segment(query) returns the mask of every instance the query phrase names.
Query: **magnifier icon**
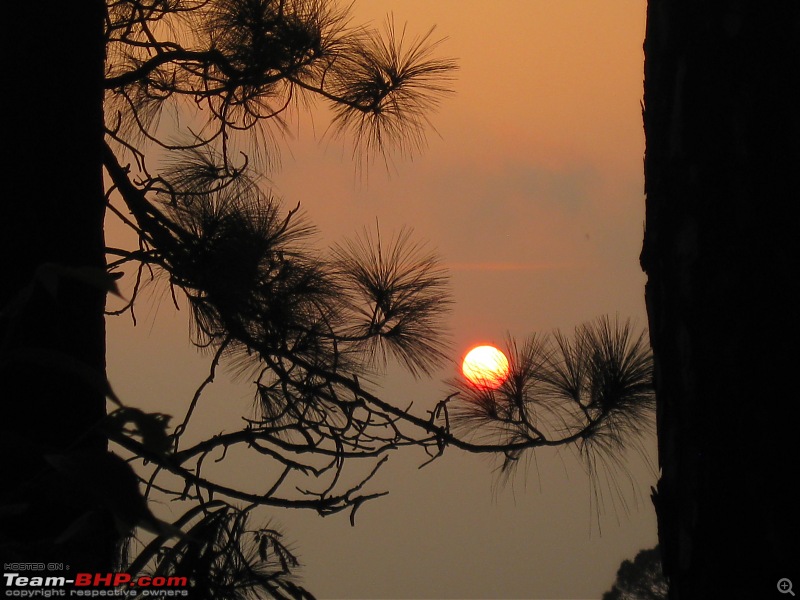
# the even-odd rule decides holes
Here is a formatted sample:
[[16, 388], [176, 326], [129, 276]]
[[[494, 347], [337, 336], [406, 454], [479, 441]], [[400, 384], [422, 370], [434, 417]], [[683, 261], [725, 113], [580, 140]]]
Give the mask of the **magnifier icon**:
[[778, 580], [777, 585], [778, 591], [783, 594], [789, 594], [794, 597], [795, 595], [792, 589], [793, 585], [791, 580], [787, 578], [782, 578]]

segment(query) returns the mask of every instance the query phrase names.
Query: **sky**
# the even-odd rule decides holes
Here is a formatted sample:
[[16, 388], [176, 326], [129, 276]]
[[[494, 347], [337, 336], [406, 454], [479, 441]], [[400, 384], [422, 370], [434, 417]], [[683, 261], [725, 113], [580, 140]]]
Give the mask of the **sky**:
[[[407, 225], [439, 252], [449, 269], [455, 305], [450, 321], [454, 361], [429, 379], [416, 380], [392, 365], [381, 383], [381, 397], [423, 413], [447, 394], [447, 384], [463, 354], [478, 341], [501, 344], [509, 334], [521, 340], [533, 332], [570, 331], [576, 326], [606, 313], [646, 326], [643, 292], [645, 278], [638, 264], [644, 223], [643, 168], [644, 138], [641, 113], [645, 4], [643, 0], [494, 0], [357, 0], [353, 6], [353, 22], [381, 25], [391, 12], [396, 24], [408, 23], [409, 34], [421, 34], [436, 24], [435, 37], [446, 37], [438, 52], [459, 59], [454, 90], [432, 117], [427, 149], [410, 159], [395, 156], [389, 169], [376, 163], [363, 175], [356, 170], [347, 141], [326, 136], [326, 111], [299, 117], [283, 147], [280, 168], [269, 174], [271, 188], [291, 209], [298, 201], [318, 230], [321, 248], [379, 222], [382, 232], [393, 233]], [[587, 477], [570, 450], [543, 452], [524, 462], [507, 482], [496, 474], [497, 461], [448, 449], [442, 458], [420, 470], [424, 454], [397, 452], [371, 483], [371, 490], [389, 490], [389, 495], [362, 506], [352, 528], [345, 513], [327, 517], [295, 511], [276, 512], [268, 516], [287, 533], [303, 564], [303, 584], [320, 598], [599, 598], [612, 584], [620, 561], [656, 544], [655, 516], [648, 492], [657, 477], [636, 455], [631, 457], [632, 482], [623, 479], [621, 498], [605, 492], [601, 517]], [[156, 286], [144, 293], [135, 328], [128, 317], [108, 320], [109, 378], [117, 394], [129, 404], [179, 415], [208, 370], [209, 357], [197, 353], [188, 342], [186, 311], [175, 312], [163, 289]], [[235, 427], [252, 408], [252, 390], [230, 374], [221, 374], [204, 397], [196, 418], [211, 433]], [[256, 477], [245, 456], [236, 458], [236, 476], [250, 482]], [[655, 441], [652, 435], [647, 443], [653, 458]], [[110, 225], [109, 240], [121, 234]]]

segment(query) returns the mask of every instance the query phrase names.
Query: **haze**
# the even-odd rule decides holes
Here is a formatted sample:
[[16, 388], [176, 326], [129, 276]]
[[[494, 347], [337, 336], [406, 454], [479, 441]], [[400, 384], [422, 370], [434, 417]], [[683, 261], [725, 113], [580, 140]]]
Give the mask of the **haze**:
[[[299, 201], [320, 231], [320, 248], [379, 221], [382, 230], [393, 233], [406, 224], [437, 248], [450, 268], [456, 303], [452, 319], [453, 364], [430, 380], [416, 381], [393, 367], [382, 382], [385, 397], [423, 414], [448, 392], [444, 380], [454, 376], [463, 352], [473, 344], [559, 328], [566, 330], [602, 314], [630, 317], [644, 327], [643, 276], [638, 264], [644, 215], [642, 160], [644, 145], [641, 116], [644, 1], [529, 0], [484, 2], [460, 0], [358, 0], [354, 6], [354, 22], [382, 22], [391, 11], [396, 23], [408, 22], [410, 33], [422, 33], [436, 23], [436, 35], [449, 38], [437, 52], [459, 58], [455, 95], [444, 100], [425, 152], [407, 161], [397, 156], [388, 171], [378, 162], [363, 177], [357, 174], [346, 141], [324, 138], [325, 113], [301, 119], [282, 154], [281, 169], [271, 174], [273, 188], [290, 209]], [[655, 517], [648, 492], [656, 477], [642, 461], [632, 456], [633, 481], [622, 478], [594, 498], [588, 479], [571, 453], [540, 452], [508, 481], [500, 481], [490, 460], [449, 449], [441, 459], [418, 471], [425, 457], [418, 453], [397, 453], [370, 486], [390, 490], [389, 496], [362, 506], [352, 529], [345, 514], [322, 519], [314, 514], [276, 512], [273, 517], [293, 540], [304, 565], [304, 585], [320, 598], [597, 598], [612, 585], [619, 562], [656, 543]], [[118, 395], [130, 404], [179, 415], [207, 372], [209, 358], [197, 354], [187, 342], [187, 311], [176, 313], [163, 289], [152, 286], [150, 314], [139, 308], [140, 326], [133, 328], [128, 318], [109, 320], [109, 377]], [[222, 375], [203, 399], [196, 417], [211, 433], [235, 426], [251, 409], [251, 388]], [[239, 475], [246, 482], [258, 477], [243, 460]]]

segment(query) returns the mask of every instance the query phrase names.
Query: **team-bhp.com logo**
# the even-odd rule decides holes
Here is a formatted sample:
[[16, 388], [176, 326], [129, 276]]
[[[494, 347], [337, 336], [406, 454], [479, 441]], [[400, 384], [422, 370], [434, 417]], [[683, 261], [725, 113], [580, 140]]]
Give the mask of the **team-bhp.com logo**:
[[133, 578], [129, 573], [77, 573], [69, 578], [62, 576], [38, 576], [16, 573], [3, 573], [6, 597], [35, 598], [42, 598], [68, 596], [99, 597], [117, 596], [162, 598], [188, 596], [187, 577], [144, 576]]

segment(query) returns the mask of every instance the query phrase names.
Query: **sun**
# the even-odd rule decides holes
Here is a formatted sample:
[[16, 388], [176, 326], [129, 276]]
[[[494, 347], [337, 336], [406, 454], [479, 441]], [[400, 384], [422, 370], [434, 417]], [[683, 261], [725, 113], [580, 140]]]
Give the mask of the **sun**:
[[470, 350], [466, 355], [462, 364], [462, 373], [469, 382], [478, 387], [485, 389], [496, 389], [500, 387], [509, 375], [509, 361], [503, 352], [491, 345], [481, 345]]

